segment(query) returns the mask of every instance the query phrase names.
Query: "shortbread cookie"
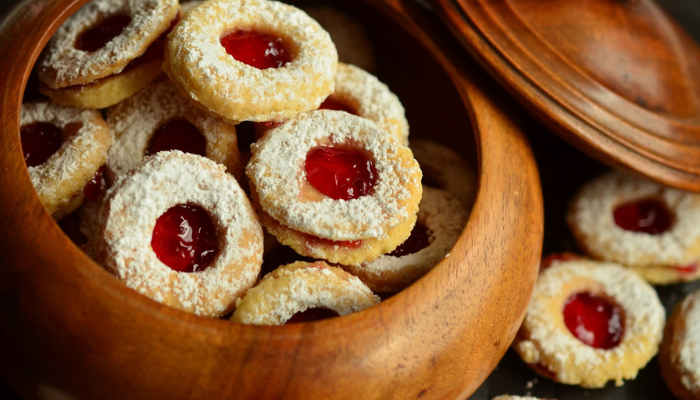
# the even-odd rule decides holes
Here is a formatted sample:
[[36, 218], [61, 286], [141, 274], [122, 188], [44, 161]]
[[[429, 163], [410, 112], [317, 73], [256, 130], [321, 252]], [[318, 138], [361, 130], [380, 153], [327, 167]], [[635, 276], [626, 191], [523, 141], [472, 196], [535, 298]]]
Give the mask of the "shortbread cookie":
[[[63, 106], [47, 102], [23, 103], [20, 124], [20, 131], [23, 150], [31, 179], [42, 203], [49, 213], [53, 214], [70, 205], [74, 210], [79, 204], [75, 200], [106, 160], [107, 151], [113, 140], [112, 134], [99, 112]], [[64, 211], [63, 215], [69, 214]]]
[[476, 194], [477, 182], [475, 173], [466, 160], [453, 150], [441, 144], [421, 139], [412, 139], [410, 147], [423, 172], [423, 185], [432, 187], [446, 191], [461, 200], [469, 207], [473, 204]]
[[336, 267], [332, 267], [323, 262], [308, 263], [304, 262], [297, 262], [279, 268], [265, 276], [260, 283], [246, 293], [245, 297], [236, 301], [236, 309], [230, 321], [241, 323], [261, 325], [279, 325], [296, 322], [304, 322], [349, 314], [378, 304], [381, 300], [375, 295], [357, 278]]
[[206, 158], [177, 151], [167, 151], [147, 157], [130, 172], [120, 178], [108, 192], [100, 212], [94, 248], [98, 261], [129, 287], [158, 302], [203, 316], [218, 317], [233, 311], [235, 299], [241, 296], [255, 283], [262, 264], [263, 233], [252, 206], [234, 178], [225, 172], [223, 167]]
[[235, 127], [222, 119], [207, 113], [194, 106], [180, 94], [177, 88], [165, 77], [150, 84], [133, 96], [108, 109], [107, 120], [115, 135], [115, 141], [108, 154], [108, 169], [111, 179], [123, 175], [133, 168], [144, 156], [164, 150], [176, 150], [207, 157], [226, 167], [229, 172], [240, 178], [242, 172], [239, 157]]
[[666, 324], [664, 339], [659, 351], [659, 359], [662, 375], [674, 395], [684, 400], [695, 400], [700, 399], [700, 291], [696, 291], [687, 297], [677, 305]]
[[334, 89], [334, 78], [337, 67], [337, 52], [328, 34], [312, 19], [302, 11], [279, 2], [263, 0], [210, 0], [189, 11], [169, 36], [164, 69], [186, 96], [202, 107], [231, 121], [278, 121], [293, 117], [301, 112], [316, 109]]
[[390, 229], [404, 222], [417, 212], [422, 190], [420, 182], [421, 172], [409, 149], [401, 145], [390, 135], [365, 119], [339, 111], [319, 110], [301, 115], [268, 132], [266, 136], [251, 147], [253, 155], [246, 172], [256, 190], [262, 209], [279, 222], [292, 229], [318, 237], [335, 241], [349, 241], [384, 237]]
[[617, 264], [583, 260], [557, 261], [540, 274], [522, 326], [512, 346], [526, 363], [537, 372], [558, 382], [590, 388], [603, 387], [610, 379], [620, 386], [624, 379], [634, 379], [637, 373], [656, 353], [662, 335], [665, 313], [656, 293], [651, 286], [635, 273]]
[[394, 293], [404, 289], [424, 275], [447, 256], [459, 237], [465, 226], [469, 215], [469, 210], [462, 202], [446, 192], [428, 187], [423, 187], [423, 196], [417, 216], [417, 222], [408, 239], [390, 253], [370, 262], [366, 262], [359, 265], [343, 265], [342, 268], [358, 277], [373, 291], [379, 293]]
[[321, 25], [330, 35], [337, 49], [339, 61], [356, 66], [372, 73], [376, 73], [375, 49], [364, 27], [357, 21], [348, 15], [337, 9], [329, 6], [309, 6], [302, 9]]
[[666, 284], [694, 280], [700, 277], [698, 266], [700, 254], [700, 195], [671, 188], [620, 172], [610, 172], [585, 185], [571, 203], [567, 217], [567, 221], [580, 247], [591, 256], [597, 259], [612, 261], [622, 264], [632, 269], [652, 284]]

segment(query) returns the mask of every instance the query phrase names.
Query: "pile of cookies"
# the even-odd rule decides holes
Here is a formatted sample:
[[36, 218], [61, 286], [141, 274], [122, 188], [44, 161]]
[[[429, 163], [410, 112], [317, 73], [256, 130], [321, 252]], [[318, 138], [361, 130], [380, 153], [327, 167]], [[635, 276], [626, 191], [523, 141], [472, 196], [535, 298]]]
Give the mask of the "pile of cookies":
[[[354, 312], [379, 303], [381, 297], [398, 292], [420, 278], [448, 254], [465, 226], [475, 194], [475, 175], [467, 163], [451, 150], [431, 142], [416, 141], [408, 148], [409, 127], [402, 104], [383, 82], [359, 67], [338, 62], [338, 50], [330, 35], [304, 11], [278, 2], [263, 0], [212, 0], [181, 5], [175, 0], [93, 0], [66, 21], [51, 39], [37, 65], [41, 93], [51, 99], [24, 103], [21, 120], [22, 147], [32, 180], [43, 204], [64, 229], [93, 259], [129, 287], [158, 302], [205, 317], [228, 317], [235, 322], [272, 325], [322, 319]], [[372, 47], [361, 26], [339, 11], [323, 8], [309, 10], [332, 25], [347, 57], [374, 69]], [[284, 263], [278, 262], [280, 252], [295, 254]], [[424, 175], [436, 187], [423, 186]]]

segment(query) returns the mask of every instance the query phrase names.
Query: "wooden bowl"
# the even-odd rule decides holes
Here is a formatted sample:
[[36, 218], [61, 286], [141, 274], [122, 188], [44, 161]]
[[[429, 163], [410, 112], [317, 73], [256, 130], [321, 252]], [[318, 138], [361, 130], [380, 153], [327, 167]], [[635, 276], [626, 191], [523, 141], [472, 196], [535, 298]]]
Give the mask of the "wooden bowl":
[[510, 115], [500, 107], [508, 101], [495, 94], [486, 77], [467, 62], [445, 30], [413, 0], [340, 1], [336, 4], [356, 13], [371, 30], [380, 49], [380, 78], [385, 79], [405, 103], [414, 138], [422, 136], [443, 142], [467, 156], [478, 153], [479, 189], [472, 215], [454, 250], [433, 271], [407, 289], [375, 307], [345, 317], [281, 327], [248, 326], [191, 315], [159, 304], [126, 288], [74, 246], [44, 210], [33, 190], [20, 148], [19, 117], [23, 89], [39, 53], [57, 27], [88, 0], [25, 0], [2, 25], [0, 76], [9, 78], [0, 99], [0, 188], [0, 363], [0, 378], [24, 398], [99, 399], [278, 399], [409, 399], [466, 398], [487, 377], [510, 344], [520, 324], [536, 278], [543, 238], [543, 205], [538, 174], [530, 148]]

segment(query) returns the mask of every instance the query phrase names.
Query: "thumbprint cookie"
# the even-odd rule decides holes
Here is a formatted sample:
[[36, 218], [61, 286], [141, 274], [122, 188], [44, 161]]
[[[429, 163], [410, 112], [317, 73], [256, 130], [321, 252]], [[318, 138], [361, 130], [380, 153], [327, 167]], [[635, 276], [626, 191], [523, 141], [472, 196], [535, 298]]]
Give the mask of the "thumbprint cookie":
[[32, 182], [43, 205], [56, 219], [69, 214], [82, 203], [85, 189], [91, 189], [89, 184], [98, 173], [100, 168], [106, 161], [108, 149], [113, 141], [112, 133], [98, 111], [67, 107], [48, 102], [23, 103], [20, 120], [20, 135], [24, 156]]
[[216, 317], [224, 315], [233, 310], [236, 299], [255, 283], [262, 264], [263, 234], [255, 212], [234, 177], [226, 173], [224, 167], [204, 157], [175, 151], [164, 151], [145, 158], [132, 170], [118, 179], [108, 191], [98, 217], [98, 224], [94, 249], [99, 262], [129, 287], [158, 302], [203, 316]]
[[618, 264], [581, 260], [556, 261], [540, 274], [523, 323], [513, 345], [523, 360], [538, 373], [558, 382], [590, 388], [602, 388], [610, 379], [620, 386], [624, 379], [634, 379], [641, 368], [656, 354], [662, 335], [665, 313], [660, 301], [654, 289], [638, 275]]
[[695, 400], [700, 399], [700, 291], [696, 291], [688, 296], [676, 306], [666, 325], [663, 341], [659, 351], [659, 361], [663, 378], [674, 395], [684, 400]]
[[408, 239], [397, 248], [373, 261], [352, 266], [341, 266], [346, 270], [359, 278], [371, 289], [377, 293], [395, 293], [404, 289], [424, 275], [448, 255], [463, 230], [469, 215], [469, 210], [462, 202], [446, 192], [428, 187], [423, 187], [423, 196], [421, 201], [416, 223]]
[[336, 267], [332, 267], [323, 262], [297, 262], [279, 268], [266, 275], [259, 284], [249, 290], [243, 298], [238, 300], [231, 321], [240, 323], [262, 325], [279, 325], [320, 320], [352, 313], [380, 303], [379, 297], [373, 294], [359, 279]]
[[570, 204], [567, 221], [580, 247], [593, 258], [620, 263], [633, 270], [652, 284], [667, 284], [694, 280], [700, 277], [698, 266], [700, 253], [700, 195], [671, 188], [620, 172], [610, 172], [586, 184]]
[[[321, 242], [331, 249], [342, 248], [338, 260], [326, 254], [323, 258], [345, 264], [355, 264], [374, 259], [398, 246], [408, 238], [414, 223], [422, 193], [421, 172], [409, 149], [405, 147], [371, 121], [343, 112], [331, 110], [319, 110], [301, 115], [271, 130], [259, 141], [251, 146], [253, 155], [246, 172], [251, 182], [252, 195], [262, 211], [279, 223], [280, 228], [312, 236], [311, 240], [301, 239], [305, 244]], [[304, 255], [315, 257], [320, 255], [304, 254], [305, 245], [296, 245], [285, 240], [286, 235], [279, 235], [278, 240]], [[274, 227], [267, 226], [276, 235]]]
[[448, 147], [428, 140], [417, 139], [411, 141], [410, 147], [423, 172], [423, 185], [428, 186], [446, 191], [459, 199], [471, 208], [476, 194], [476, 176], [473, 170], [464, 158]]
[[40, 91], [60, 104], [89, 108], [106, 108], [130, 96], [161, 74], [166, 35], [179, 20], [179, 6], [177, 0], [93, 0], [68, 19], [53, 36], [39, 62]]
[[334, 78], [337, 68], [337, 51], [327, 32], [301, 10], [275, 1], [259, 0], [210, 0], [190, 10], [169, 36], [165, 57], [164, 69], [185, 95], [201, 107], [232, 121], [278, 121], [290, 118], [301, 112], [316, 109], [334, 89]]
[[207, 157], [226, 167], [229, 172], [240, 178], [242, 173], [239, 169], [239, 157], [235, 127], [220, 118], [202, 111], [182, 96], [179, 91], [167, 78], [163, 77], [156, 80], [134, 95], [107, 110], [107, 121], [115, 135], [115, 141], [108, 154], [108, 170], [111, 180], [128, 172], [145, 156], [162, 151], [175, 150]]

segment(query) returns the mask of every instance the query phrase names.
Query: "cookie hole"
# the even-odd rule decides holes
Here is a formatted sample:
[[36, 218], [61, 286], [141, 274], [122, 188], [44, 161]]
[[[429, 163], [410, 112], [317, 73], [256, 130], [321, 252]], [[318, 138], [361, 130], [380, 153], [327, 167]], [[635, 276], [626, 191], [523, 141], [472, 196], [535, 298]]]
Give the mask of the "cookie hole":
[[220, 42], [225, 49], [227, 53], [240, 62], [258, 69], [281, 68], [292, 60], [292, 53], [281, 38], [274, 35], [254, 30], [236, 30], [221, 37]]
[[159, 260], [175, 271], [189, 273], [202, 271], [208, 268], [217, 256], [219, 247], [216, 228], [209, 214], [201, 207], [191, 204], [181, 204], [172, 207], [157, 219], [152, 236], [151, 246]]
[[163, 151], [179, 150], [180, 151], [201, 156], [205, 156], [206, 152], [206, 140], [195, 125], [184, 119], [176, 119], [165, 123], [156, 129], [150, 141], [146, 155], [151, 155]]
[[377, 172], [372, 159], [359, 150], [339, 147], [322, 146], [311, 150], [306, 157], [305, 166], [308, 182], [323, 194], [335, 200], [352, 200], [368, 195], [372, 192], [377, 180]]
[[428, 247], [432, 241], [432, 237], [427, 227], [421, 223], [417, 223], [414, 227], [408, 239], [405, 241], [393, 251], [387, 254], [389, 256], [400, 257], [416, 253]]
[[315, 308], [310, 308], [304, 311], [295, 313], [290, 319], [285, 322], [285, 325], [289, 324], [293, 324], [306, 322], [310, 322], [328, 319], [340, 316], [339, 314], [334, 311], [324, 307], [319, 307]]
[[644, 199], [636, 200], [619, 205], [615, 208], [613, 213], [615, 222], [619, 227], [625, 230], [653, 235], [661, 234], [667, 231], [672, 227], [675, 217], [673, 213], [664, 202], [658, 199], [650, 198]]
[[130, 24], [132, 20], [130, 16], [126, 15], [115, 15], [106, 18], [94, 26], [88, 29], [77, 37], [74, 47], [78, 50], [89, 52], [94, 52], [102, 48], [123, 32], [126, 27]]
[[42, 164], [48, 160], [51, 156], [59, 150], [63, 142], [63, 134], [62, 129], [52, 123], [42, 122], [31, 123], [20, 128], [21, 144], [25, 162], [28, 167], [34, 167]]
[[575, 337], [588, 346], [607, 350], [618, 346], [624, 333], [624, 317], [622, 309], [611, 299], [606, 296], [598, 295], [588, 292], [580, 292], [572, 295], [566, 300], [563, 311], [564, 321], [568, 329]]
[[86, 200], [96, 201], [100, 199], [104, 194], [107, 188], [107, 184], [104, 178], [105, 166], [106, 165], [102, 165], [96, 172], [92, 179], [87, 183], [83, 190]]

